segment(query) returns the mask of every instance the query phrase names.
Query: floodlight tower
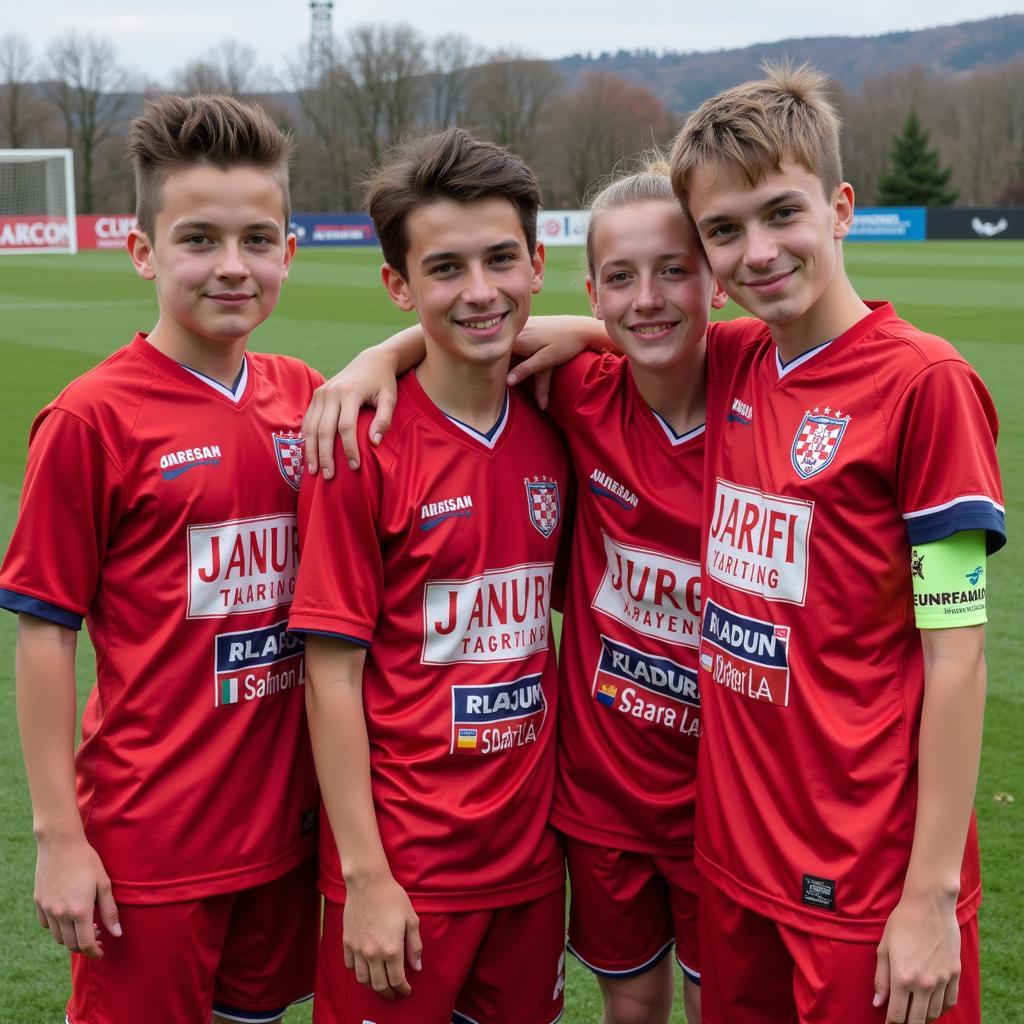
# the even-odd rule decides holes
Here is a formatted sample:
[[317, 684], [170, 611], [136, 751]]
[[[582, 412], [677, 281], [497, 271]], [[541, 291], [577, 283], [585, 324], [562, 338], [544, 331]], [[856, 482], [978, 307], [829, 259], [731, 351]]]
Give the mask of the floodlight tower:
[[310, 0], [311, 28], [309, 49], [310, 69], [315, 75], [323, 72], [330, 66], [333, 47], [332, 9], [334, 5], [333, 0]]

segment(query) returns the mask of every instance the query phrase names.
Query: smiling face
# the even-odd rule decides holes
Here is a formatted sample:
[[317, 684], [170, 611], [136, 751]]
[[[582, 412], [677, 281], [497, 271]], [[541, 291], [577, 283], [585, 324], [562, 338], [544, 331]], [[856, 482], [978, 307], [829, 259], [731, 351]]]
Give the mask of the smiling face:
[[156, 283], [160, 318], [149, 339], [174, 358], [189, 365], [202, 363], [213, 347], [244, 347], [248, 334], [272, 312], [294, 255], [295, 239], [286, 232], [283, 197], [280, 186], [270, 171], [241, 165], [224, 170], [201, 164], [169, 173], [163, 185], [152, 238], [136, 230], [129, 239], [129, 250], [139, 275]]
[[767, 170], [757, 184], [752, 187], [740, 169], [727, 163], [701, 165], [692, 172], [687, 195], [688, 210], [697, 227], [714, 274], [734, 301], [772, 327], [784, 328], [810, 321], [829, 322], [829, 307], [835, 304], [845, 287], [840, 244], [853, 222], [853, 192], [845, 182], [826, 198], [820, 178], [800, 164], [785, 160], [779, 170]]
[[531, 256], [516, 207], [503, 197], [490, 197], [466, 203], [443, 199], [421, 205], [407, 217], [405, 228], [409, 242], [406, 254], [407, 274], [403, 275], [386, 263], [381, 274], [393, 302], [405, 311], [415, 310], [425, 333], [428, 356], [454, 363], [488, 365], [510, 357], [512, 343], [529, 317], [531, 296], [540, 290], [543, 278], [543, 250]]
[[661, 199], [635, 202], [596, 212], [593, 236], [594, 274], [586, 283], [594, 315], [605, 322], [606, 329], [634, 365], [649, 369], [664, 369], [678, 366], [703, 344], [711, 304], [720, 309], [726, 297], [716, 286], [698, 238], [676, 202]]

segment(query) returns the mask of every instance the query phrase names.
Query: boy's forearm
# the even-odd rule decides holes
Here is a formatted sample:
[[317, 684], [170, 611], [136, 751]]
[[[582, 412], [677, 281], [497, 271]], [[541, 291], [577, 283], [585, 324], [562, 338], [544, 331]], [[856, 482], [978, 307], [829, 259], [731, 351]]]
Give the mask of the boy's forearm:
[[74, 745], [77, 710], [75, 674], [75, 654], [77, 638], [75, 631], [22, 613], [19, 617], [15, 673], [17, 714], [23, 753], [33, 810], [33, 829], [38, 840], [82, 838], [83, 829], [77, 803], [74, 769]]
[[341, 853], [343, 874], [347, 884], [369, 877], [391, 874], [380, 837], [371, 791], [368, 741], [361, 692], [364, 651], [351, 645], [318, 637], [308, 637], [307, 642], [307, 668], [306, 697], [309, 726], [320, 789], [335, 840]]
[[399, 375], [419, 364], [424, 359], [426, 352], [423, 330], [418, 323], [400, 331], [366, 351], [374, 352], [392, 358], [395, 364], [395, 376]]
[[921, 631], [925, 662], [925, 686], [919, 747], [918, 802], [913, 845], [904, 887], [904, 895], [929, 895], [950, 898], [954, 904], [959, 894], [961, 867], [976, 786], [981, 743], [986, 683], [983, 625], [950, 629]]

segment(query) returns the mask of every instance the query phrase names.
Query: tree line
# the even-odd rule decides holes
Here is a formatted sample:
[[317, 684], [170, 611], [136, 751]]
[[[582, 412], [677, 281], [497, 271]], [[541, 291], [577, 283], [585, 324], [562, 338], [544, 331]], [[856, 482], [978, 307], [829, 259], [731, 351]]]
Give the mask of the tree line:
[[[132, 208], [131, 176], [124, 158], [125, 135], [145, 96], [165, 91], [220, 92], [260, 100], [299, 143], [292, 188], [294, 209], [312, 211], [359, 209], [361, 181], [382, 152], [408, 132], [460, 125], [507, 146], [527, 159], [540, 175], [548, 208], [577, 208], [598, 180], [651, 146], [667, 147], [687, 113], [670, 111], [650, 89], [603, 70], [587, 70], [571, 77], [556, 65], [514, 50], [484, 51], [465, 36], [452, 34], [429, 38], [407, 24], [359, 26], [313, 53], [304, 49], [279, 70], [264, 66], [253, 48], [229, 40], [182, 65], [166, 82], [146, 81], [122, 65], [110, 40], [73, 33], [56, 38], [40, 55], [19, 35], [0, 36], [0, 148], [67, 146], [75, 150], [79, 212], [116, 212]], [[834, 97], [844, 122], [844, 166], [863, 206], [892, 200], [892, 183], [908, 176], [907, 168], [894, 167], [908, 123], [937, 151], [935, 173], [950, 172], [935, 201], [974, 205], [1024, 204], [1024, 60], [947, 78], [917, 68], [868, 79], [855, 91], [834, 84]]]

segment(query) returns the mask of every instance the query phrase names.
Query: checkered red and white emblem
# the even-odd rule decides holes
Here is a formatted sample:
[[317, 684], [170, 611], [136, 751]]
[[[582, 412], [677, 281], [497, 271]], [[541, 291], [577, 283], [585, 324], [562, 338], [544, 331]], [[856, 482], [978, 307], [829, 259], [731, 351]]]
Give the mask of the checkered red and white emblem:
[[537, 479], [533, 480], [525, 479], [530, 519], [535, 528], [545, 537], [550, 537], [558, 525], [560, 509], [557, 481]]
[[792, 463], [797, 473], [806, 479], [824, 470], [833, 460], [850, 419], [849, 415], [844, 417], [836, 409], [836, 415], [831, 415], [831, 409], [827, 407], [825, 413], [821, 413], [818, 408], [807, 411], [798, 429], [792, 446], [791, 455]]
[[279, 468], [284, 478], [295, 490], [299, 489], [303, 475], [305, 439], [301, 435], [291, 434], [275, 434], [271, 435]]

